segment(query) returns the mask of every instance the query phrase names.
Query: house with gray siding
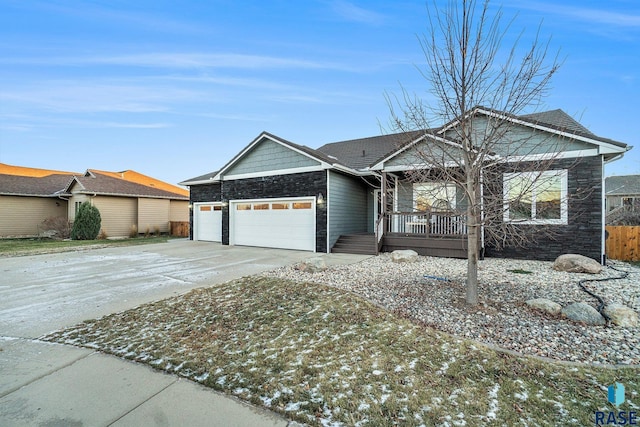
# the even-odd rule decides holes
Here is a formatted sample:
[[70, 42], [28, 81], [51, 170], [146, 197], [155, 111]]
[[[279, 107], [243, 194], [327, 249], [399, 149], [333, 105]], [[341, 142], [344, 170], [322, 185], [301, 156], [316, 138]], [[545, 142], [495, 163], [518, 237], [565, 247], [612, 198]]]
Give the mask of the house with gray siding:
[[[465, 257], [467, 251], [466, 198], [463, 190], [435, 175], [421, 154], [427, 150], [444, 159], [454, 159], [461, 154], [455, 120], [439, 128], [335, 142], [313, 149], [266, 132], [262, 133], [219, 170], [180, 182], [190, 188], [191, 239], [219, 242], [226, 245], [242, 245], [304, 250], [321, 253], [332, 252], [375, 253], [409, 247], [424, 255]], [[567, 252], [580, 253], [599, 260], [604, 260], [604, 165], [623, 156], [631, 147], [624, 143], [597, 136], [561, 110], [512, 117], [480, 106], [467, 112], [472, 118], [474, 130], [480, 134], [497, 118], [507, 124], [482, 184], [485, 198], [490, 194], [504, 197], [504, 210], [498, 219], [532, 235], [544, 235], [531, 247], [507, 240], [498, 245], [483, 236], [480, 249], [485, 256], [550, 259]], [[533, 186], [524, 200], [507, 200], [516, 188], [521, 188], [531, 174], [544, 178], [547, 187]]]

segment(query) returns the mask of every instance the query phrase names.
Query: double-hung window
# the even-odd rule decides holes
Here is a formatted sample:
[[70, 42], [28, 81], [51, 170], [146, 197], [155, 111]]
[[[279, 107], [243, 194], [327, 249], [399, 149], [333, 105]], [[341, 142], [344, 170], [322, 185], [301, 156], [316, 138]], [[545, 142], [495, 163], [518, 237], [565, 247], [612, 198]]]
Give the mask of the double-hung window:
[[567, 170], [551, 170], [543, 171], [512, 173], [505, 173], [503, 179], [504, 212], [503, 217], [505, 222], [532, 224], [567, 224], [568, 218], [567, 183]]

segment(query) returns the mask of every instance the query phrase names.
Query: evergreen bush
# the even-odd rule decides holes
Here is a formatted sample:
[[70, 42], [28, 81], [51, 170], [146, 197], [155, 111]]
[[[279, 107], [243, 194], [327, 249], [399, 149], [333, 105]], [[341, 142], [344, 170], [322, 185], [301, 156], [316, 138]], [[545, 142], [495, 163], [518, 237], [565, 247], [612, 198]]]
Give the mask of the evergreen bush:
[[101, 216], [99, 210], [88, 202], [83, 202], [80, 206], [76, 215], [71, 234], [71, 238], [74, 240], [95, 240], [100, 232], [101, 226]]

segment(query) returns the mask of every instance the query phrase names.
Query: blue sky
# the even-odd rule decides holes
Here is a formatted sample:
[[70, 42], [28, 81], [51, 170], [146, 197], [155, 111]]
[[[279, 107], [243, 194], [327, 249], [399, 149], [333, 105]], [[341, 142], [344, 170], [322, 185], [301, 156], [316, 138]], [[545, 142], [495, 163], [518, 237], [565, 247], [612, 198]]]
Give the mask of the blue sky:
[[[390, 118], [384, 92], [400, 93], [400, 83], [411, 92], [429, 100], [429, 88], [417, 70], [424, 63], [417, 37], [428, 32], [425, 0], [293, 0], [128, 1], [0, 0], [0, 163], [82, 172], [87, 168], [117, 171], [131, 169], [173, 183], [216, 170], [264, 130], [289, 140], [315, 148], [325, 143], [381, 134], [380, 125]], [[640, 3], [635, 0], [588, 1], [510, 0], [503, 5], [506, 19], [516, 15], [509, 37], [523, 31], [522, 42], [528, 44], [542, 21], [542, 36], [551, 38], [551, 49], [566, 58], [545, 100], [545, 109], [561, 108], [598, 135], [638, 146], [619, 161], [607, 166], [607, 175], [640, 174]]]

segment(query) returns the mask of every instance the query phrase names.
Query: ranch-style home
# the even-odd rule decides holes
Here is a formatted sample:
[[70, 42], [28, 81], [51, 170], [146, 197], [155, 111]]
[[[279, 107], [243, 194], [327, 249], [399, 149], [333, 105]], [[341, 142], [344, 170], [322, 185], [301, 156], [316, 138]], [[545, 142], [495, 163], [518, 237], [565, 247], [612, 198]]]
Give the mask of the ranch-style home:
[[88, 201], [100, 210], [102, 221], [101, 228], [110, 237], [128, 237], [134, 225], [140, 233], [151, 232], [168, 232], [170, 222], [187, 222], [189, 215], [188, 192], [184, 189], [131, 170], [120, 172], [112, 172], [89, 169], [84, 174], [0, 164], [0, 237], [19, 237], [36, 236], [44, 232], [43, 221], [49, 218], [61, 217], [73, 222], [81, 202]]
[[[457, 122], [451, 121], [440, 128], [330, 143], [315, 149], [263, 132], [219, 170], [181, 182], [190, 189], [192, 239], [219, 242], [225, 245], [240, 245], [304, 250], [321, 253], [334, 252], [369, 253], [409, 248], [425, 255], [465, 257], [467, 249], [465, 216], [466, 202], [464, 194], [455, 184], [434, 178], [417, 183], [415, 171], [430, 169], [420, 153], [430, 149], [450, 150], [460, 146], [454, 135]], [[597, 136], [561, 110], [514, 116], [477, 106], [468, 112], [475, 128], [481, 129], [497, 118], [509, 126], [503, 137], [529, 141], [515, 152], [493, 153], [492, 159], [505, 167], [497, 182], [483, 182], [483, 187], [498, 186], [500, 198], [524, 183], [532, 170], [547, 183], [544, 189], [534, 184], [517, 206], [507, 203], [499, 219], [530, 233], [540, 235], [533, 247], [506, 240], [500, 246], [481, 238], [482, 255], [549, 260], [569, 251], [604, 261], [604, 164], [619, 158], [632, 147], [626, 144]], [[512, 168], [527, 166], [526, 174]], [[536, 165], [545, 165], [544, 170], [536, 171]], [[540, 230], [551, 230], [548, 236]]]

